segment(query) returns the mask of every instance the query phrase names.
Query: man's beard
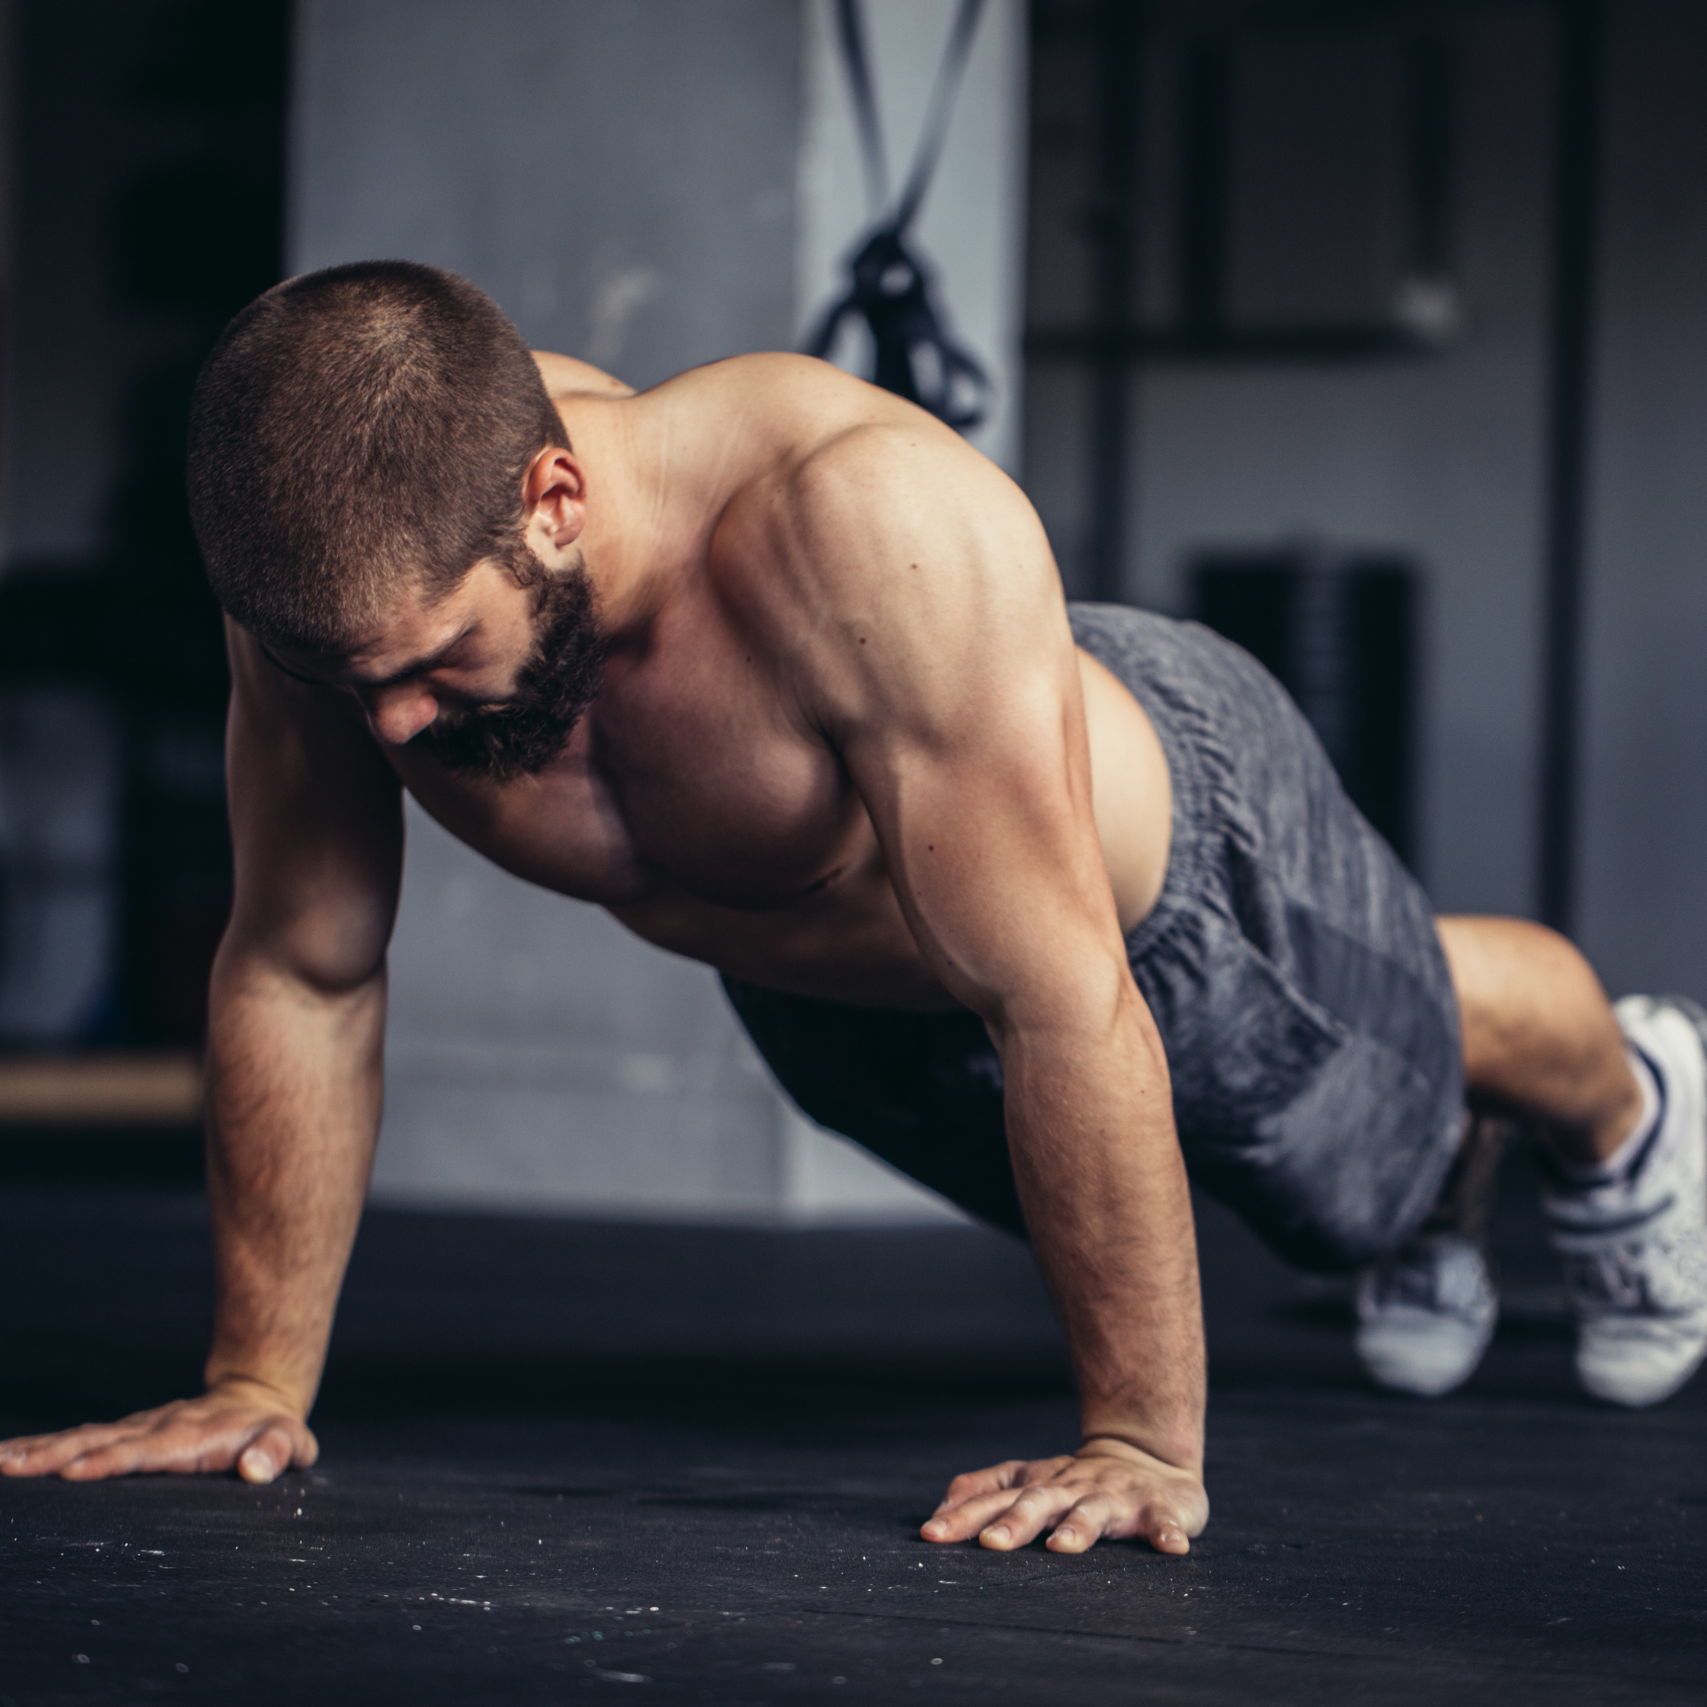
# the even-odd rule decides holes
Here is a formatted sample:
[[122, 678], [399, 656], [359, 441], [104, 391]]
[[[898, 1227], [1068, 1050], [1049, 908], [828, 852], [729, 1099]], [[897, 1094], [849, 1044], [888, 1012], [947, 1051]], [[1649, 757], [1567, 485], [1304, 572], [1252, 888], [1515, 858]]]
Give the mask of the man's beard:
[[454, 773], [500, 781], [541, 773], [563, 752], [579, 719], [598, 693], [605, 646], [598, 627], [596, 593], [582, 561], [555, 573], [523, 547], [523, 575], [537, 585], [534, 619], [534, 646], [518, 674], [514, 694], [501, 704], [458, 712], [444, 711], [411, 742]]

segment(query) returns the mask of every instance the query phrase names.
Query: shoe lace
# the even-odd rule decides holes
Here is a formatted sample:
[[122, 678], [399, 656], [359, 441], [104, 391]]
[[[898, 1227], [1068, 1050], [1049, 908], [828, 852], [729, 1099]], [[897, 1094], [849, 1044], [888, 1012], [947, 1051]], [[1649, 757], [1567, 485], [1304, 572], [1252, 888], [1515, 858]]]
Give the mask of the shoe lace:
[[1707, 1297], [1707, 1245], [1698, 1239], [1657, 1236], [1640, 1243], [1569, 1254], [1564, 1263], [1567, 1287], [1579, 1310], [1660, 1319], [1691, 1317], [1700, 1312]]
[[1655, 1314], [1660, 1311], [1652, 1295], [1650, 1275], [1642, 1247], [1628, 1246], [1574, 1254], [1565, 1260], [1567, 1288], [1582, 1303], [1629, 1313]]

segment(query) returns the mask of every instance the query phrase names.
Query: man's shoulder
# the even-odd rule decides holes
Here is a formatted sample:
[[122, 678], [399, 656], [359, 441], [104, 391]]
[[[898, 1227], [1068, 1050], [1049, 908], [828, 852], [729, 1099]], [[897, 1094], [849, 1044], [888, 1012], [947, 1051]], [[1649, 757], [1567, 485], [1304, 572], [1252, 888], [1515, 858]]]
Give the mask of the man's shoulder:
[[848, 419], [809, 418], [730, 495], [713, 535], [711, 562], [744, 582], [755, 572], [776, 591], [779, 578], [823, 595], [863, 569], [870, 570], [917, 529], [902, 518], [915, 507], [915, 495], [934, 483], [942, 503], [953, 480], [953, 467], [926, 468], [920, 434], [906, 422], [879, 416]]
[[686, 392], [708, 398], [719, 395], [725, 403], [734, 395], [772, 405], [783, 403], [816, 405], [820, 407], [845, 406], [847, 400], [866, 395], [877, 401], [890, 395], [819, 358], [788, 351], [758, 351], [731, 356], [686, 369], [639, 394], [651, 398]]
[[[751, 478], [733, 496], [735, 502], [757, 503], [809, 526], [817, 522], [843, 532], [861, 513], [857, 531], [867, 534], [911, 500], [945, 502], [953, 491], [1000, 473], [961, 437], [919, 407], [814, 358], [791, 356], [737, 357], [742, 403], [761, 415], [764, 452]], [[880, 512], [869, 508], [874, 495], [883, 499]]]
[[785, 352], [759, 352], [732, 357], [683, 372], [638, 396], [659, 415], [673, 414], [696, 434], [708, 433], [727, 449], [744, 446], [764, 473], [786, 479], [806, 467], [844, 458], [855, 445], [880, 441], [885, 434], [946, 433], [950, 442], [961, 442], [920, 408], [818, 358]]
[[755, 636], [766, 636], [802, 661], [833, 633], [880, 618], [885, 625], [950, 620], [957, 595], [980, 596], [990, 579], [1013, 575], [1017, 558], [1034, 558], [1059, 593], [1046, 545], [1027, 499], [1003, 472], [945, 425], [913, 406], [861, 385], [860, 409], [810, 414], [791, 443], [732, 494], [715, 527], [707, 560], [711, 579], [724, 606]]

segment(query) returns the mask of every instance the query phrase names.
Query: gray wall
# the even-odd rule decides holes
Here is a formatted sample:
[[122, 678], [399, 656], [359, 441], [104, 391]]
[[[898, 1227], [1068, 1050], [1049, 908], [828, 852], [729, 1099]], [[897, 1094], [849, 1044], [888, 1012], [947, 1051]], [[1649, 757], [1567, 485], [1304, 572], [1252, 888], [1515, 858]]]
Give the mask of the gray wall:
[[[841, 168], [853, 141], [825, 105], [836, 93], [822, 19], [797, 0], [497, 0], [473, 9], [457, 0], [305, 0], [299, 15], [290, 259], [294, 271], [383, 254], [453, 267], [491, 292], [537, 346], [588, 356], [642, 387], [687, 366], [746, 350], [789, 347], [864, 212]], [[787, 1111], [727, 1010], [710, 972], [639, 944], [602, 914], [506, 878], [411, 809], [407, 881], [394, 949], [388, 1106], [374, 1189], [388, 1199], [607, 1212], [742, 1217], [946, 1214], [929, 1197]], [[1011, 448], [1018, 375], [1017, 271], [1023, 142], [1021, 6], [1006, 0], [993, 10], [964, 98], [963, 123], [923, 229], [966, 316], [959, 328], [997, 368], [1006, 408], [993, 449]], [[948, 0], [881, 0], [874, 38], [877, 77], [909, 147], [921, 53], [935, 53], [953, 9]], [[965, 289], [995, 267], [1007, 281]]]
[[384, 253], [461, 270], [495, 296], [535, 345], [582, 354], [590, 345], [629, 382], [644, 387], [688, 366], [746, 350], [787, 346], [793, 324], [794, 197], [801, 35], [795, 0], [493, 0], [474, 8], [458, 0], [308, 0], [300, 7], [290, 253], [298, 269]]

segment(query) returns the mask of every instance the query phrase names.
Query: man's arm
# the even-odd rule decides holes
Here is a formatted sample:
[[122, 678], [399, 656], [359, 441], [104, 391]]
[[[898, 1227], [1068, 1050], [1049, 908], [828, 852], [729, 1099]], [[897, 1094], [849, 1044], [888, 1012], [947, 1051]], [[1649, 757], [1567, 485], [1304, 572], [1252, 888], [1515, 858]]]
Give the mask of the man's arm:
[[319, 1382], [337, 1296], [366, 1191], [381, 1104], [385, 955], [401, 876], [401, 790], [359, 724], [331, 694], [294, 684], [264, 660], [251, 638], [231, 628], [229, 646], [234, 684], [227, 753], [236, 876], [233, 916], [216, 958], [211, 988], [207, 1067], [208, 1179], [216, 1274], [215, 1323], [203, 1394], [106, 1425], [91, 1425], [0, 1446], [4, 1473], [92, 1479], [141, 1471], [238, 1471], [255, 1482], [313, 1462], [318, 1448], [305, 1422]]
[[1032, 1463], [1016, 1461], [955, 1479], [925, 1538], [1020, 1547], [1052, 1526], [1055, 1550], [1080, 1551], [1102, 1537], [1144, 1535], [1161, 1550], [1183, 1552], [1208, 1517], [1202, 1482], [1204, 1356], [1192, 1215], [1161, 1040], [1131, 975], [1092, 811], [1090, 764], [1077, 663], [1055, 568], [1035, 513], [1010, 481], [938, 425], [920, 416], [917, 428], [860, 428], [801, 468], [771, 521], [777, 558], [790, 566], [792, 618], [810, 636], [804, 689], [867, 804], [909, 927], [943, 987], [984, 1019], [1003, 1062], [1007, 1129], [1015, 1176], [1035, 1251], [1068, 1334], [1082, 1403], [1082, 1441], [1076, 1454]]

